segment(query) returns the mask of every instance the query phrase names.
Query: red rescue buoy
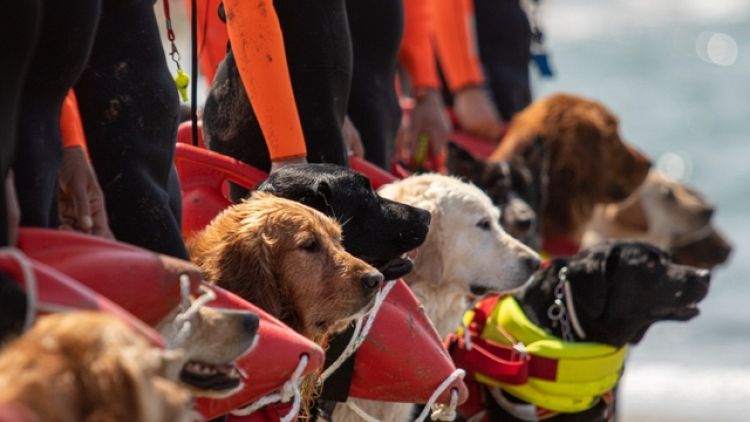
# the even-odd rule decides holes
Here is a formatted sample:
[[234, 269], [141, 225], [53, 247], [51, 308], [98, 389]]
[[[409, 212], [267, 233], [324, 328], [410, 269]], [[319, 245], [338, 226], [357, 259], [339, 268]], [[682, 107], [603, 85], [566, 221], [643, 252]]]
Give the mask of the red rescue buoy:
[[11, 275], [27, 292], [33, 299], [31, 305], [35, 307], [37, 316], [45, 314], [75, 310], [88, 310], [106, 312], [122, 320], [147, 338], [154, 345], [160, 347], [164, 346], [162, 339], [157, 332], [117, 305], [106, 298], [89, 289], [75, 280], [51, 267], [27, 257], [21, 257], [29, 265], [33, 276], [33, 280], [27, 280], [23, 272], [21, 264], [11, 252], [5, 251], [0, 251], [0, 270], [4, 273]]
[[350, 156], [349, 158], [350, 166], [352, 169], [368, 177], [369, 178], [374, 189], [379, 189], [382, 185], [394, 182], [398, 179], [394, 175], [367, 161], [358, 157]]
[[251, 189], [266, 178], [267, 174], [246, 164], [223, 155], [205, 149], [182, 143], [176, 145], [175, 163], [181, 184], [182, 196], [182, 224], [183, 236], [187, 239], [194, 232], [202, 229], [221, 211], [228, 207], [231, 203], [226, 194], [226, 183], [230, 181], [246, 188]]
[[307, 355], [308, 359], [303, 375], [320, 371], [324, 362], [324, 352], [319, 346], [297, 333], [277, 319], [264, 311], [230, 292], [216, 286], [207, 285], [218, 297], [207, 305], [215, 307], [253, 311], [260, 316], [260, 324], [258, 334], [258, 344], [248, 353], [238, 359], [236, 363], [247, 375], [242, 390], [228, 398], [220, 399], [199, 399], [197, 409], [207, 419], [223, 415], [239, 407], [247, 405], [280, 388], [288, 381], [299, 364], [301, 355]]
[[181, 274], [186, 274], [190, 277], [192, 290], [196, 290], [201, 278], [200, 268], [185, 261], [152, 252], [132, 245], [74, 232], [36, 228], [20, 228], [18, 246], [28, 256], [54, 268], [114, 302], [149, 325], [155, 326], [170, 312], [179, 305], [181, 299], [179, 278]]
[[[454, 372], [456, 368], [434, 327], [425, 314], [416, 297], [402, 280], [398, 280], [380, 309], [373, 326], [362, 346], [358, 349], [350, 392], [352, 397], [374, 400], [419, 403], [426, 403], [438, 386]], [[458, 404], [463, 403], [468, 397], [467, 387], [462, 380], [457, 379], [438, 398], [439, 403], [450, 403], [451, 389], [458, 389]]]

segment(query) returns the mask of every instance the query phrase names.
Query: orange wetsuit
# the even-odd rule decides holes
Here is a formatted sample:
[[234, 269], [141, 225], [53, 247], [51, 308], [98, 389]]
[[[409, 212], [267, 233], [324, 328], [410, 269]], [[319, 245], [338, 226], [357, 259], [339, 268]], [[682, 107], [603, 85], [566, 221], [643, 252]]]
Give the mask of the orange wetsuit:
[[484, 83], [481, 67], [477, 54], [473, 28], [470, 22], [473, 14], [471, 0], [404, 0], [404, 12], [405, 20], [404, 36], [401, 48], [400, 60], [410, 77], [414, 88], [438, 88], [440, 84], [436, 64], [436, 55], [440, 60], [441, 65], [449, 84], [449, 88], [454, 91], [470, 85], [478, 85]]
[[60, 124], [62, 143], [64, 147], [80, 147], [86, 150], [86, 142], [76, 97], [73, 90], [69, 90], [61, 109]]

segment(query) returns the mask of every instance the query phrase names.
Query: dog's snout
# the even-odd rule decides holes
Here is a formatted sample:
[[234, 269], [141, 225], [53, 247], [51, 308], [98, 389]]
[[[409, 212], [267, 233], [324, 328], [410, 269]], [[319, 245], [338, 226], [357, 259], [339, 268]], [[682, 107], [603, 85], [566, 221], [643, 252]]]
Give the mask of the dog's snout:
[[253, 335], [256, 334], [259, 328], [259, 319], [260, 319], [258, 315], [254, 313], [247, 313], [243, 318], [242, 322], [244, 330], [248, 333]]
[[705, 269], [700, 269], [695, 271], [695, 277], [697, 281], [703, 284], [709, 284], [710, 282], [711, 274], [709, 270]]
[[431, 215], [428, 211], [420, 209], [417, 209], [417, 221], [422, 224], [425, 225], [429, 225], [431, 220]]
[[522, 261], [525, 267], [532, 273], [539, 269], [541, 262], [539, 258], [532, 256], [527, 256], [522, 258]]
[[530, 229], [532, 225], [533, 219], [531, 216], [521, 216], [521, 217], [515, 220], [514, 224], [519, 231], [524, 231], [524, 232]]
[[376, 271], [369, 271], [362, 276], [360, 280], [363, 286], [367, 289], [373, 290], [379, 287], [381, 282], [383, 282], [384, 278], [380, 272]]

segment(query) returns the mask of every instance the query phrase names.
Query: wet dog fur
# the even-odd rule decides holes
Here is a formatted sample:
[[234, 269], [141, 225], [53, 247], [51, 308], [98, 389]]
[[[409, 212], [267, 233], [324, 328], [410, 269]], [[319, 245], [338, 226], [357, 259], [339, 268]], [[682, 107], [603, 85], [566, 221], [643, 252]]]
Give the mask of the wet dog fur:
[[256, 192], [250, 198], [223, 211], [202, 231], [192, 238], [188, 246], [193, 261], [202, 268], [208, 281], [235, 293], [265, 310], [306, 337], [320, 344], [331, 334], [345, 327], [351, 321], [363, 313], [371, 303], [384, 277], [371, 266], [346, 252], [341, 243], [341, 227], [333, 220], [305, 205], [266, 193]]

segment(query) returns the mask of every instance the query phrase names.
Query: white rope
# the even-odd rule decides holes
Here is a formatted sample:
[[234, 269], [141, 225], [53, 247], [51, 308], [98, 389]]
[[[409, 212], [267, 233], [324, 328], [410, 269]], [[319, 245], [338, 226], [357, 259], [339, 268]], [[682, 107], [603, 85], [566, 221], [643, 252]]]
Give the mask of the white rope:
[[0, 249], [0, 253], [6, 253], [16, 260], [20, 268], [24, 283], [27, 300], [27, 306], [24, 325], [24, 331], [28, 330], [33, 324], [36, 318], [36, 314], [39, 307], [37, 279], [27, 257], [15, 247], [4, 247]]
[[294, 398], [292, 408], [289, 413], [279, 420], [282, 422], [291, 422], [297, 415], [301, 406], [301, 396], [300, 385], [303, 372], [307, 365], [309, 358], [307, 354], [303, 354], [300, 358], [299, 364], [288, 381], [283, 384], [279, 392], [262, 397], [250, 405], [235, 410], [231, 412], [233, 415], [244, 416], [251, 414], [263, 407], [278, 402], [285, 403]]
[[181, 301], [181, 306], [183, 310], [175, 317], [174, 324], [177, 329], [177, 334], [172, 342], [167, 347], [174, 348], [180, 346], [186, 341], [192, 330], [191, 318], [198, 312], [203, 305], [217, 298], [215, 292], [204, 286], [200, 286], [200, 290], [204, 293], [191, 304], [190, 301], [190, 279], [188, 275], [184, 273], [180, 275]]
[[565, 279], [563, 286], [565, 291], [565, 299], [569, 317], [574, 330], [581, 340], [586, 338], [586, 334], [581, 325], [579, 321], [572, 297], [572, 292], [569, 280]]
[[456, 418], [456, 411], [458, 396], [458, 392], [455, 388], [451, 392], [451, 400], [449, 405], [439, 404], [435, 404], [438, 398], [452, 383], [458, 379], [463, 379], [465, 372], [463, 369], [456, 369], [438, 386], [429, 399], [421, 413], [415, 420], [415, 422], [420, 422], [425, 420], [432, 410], [432, 412], [430, 416], [432, 420], [451, 421]]
[[[357, 320], [354, 332], [350, 341], [342, 353], [319, 377], [320, 382], [324, 382], [331, 375], [359, 348], [366, 338], [374, 323], [380, 308], [390, 292], [396, 284], [396, 281], [385, 282], [385, 286], [379, 291], [371, 308], [365, 315]], [[363, 321], [366, 317], [366, 321], [363, 326]]]
[[471, 351], [473, 346], [473, 344], [471, 338], [471, 333], [469, 332], [469, 328], [462, 319], [461, 324], [463, 331], [463, 335], [465, 348], [467, 351]]
[[353, 402], [351, 400], [347, 400], [344, 404], [348, 406], [355, 413], [361, 418], [367, 422], [381, 422], [380, 420], [370, 415], [365, 411]]

